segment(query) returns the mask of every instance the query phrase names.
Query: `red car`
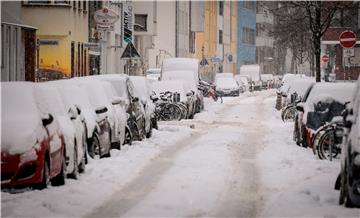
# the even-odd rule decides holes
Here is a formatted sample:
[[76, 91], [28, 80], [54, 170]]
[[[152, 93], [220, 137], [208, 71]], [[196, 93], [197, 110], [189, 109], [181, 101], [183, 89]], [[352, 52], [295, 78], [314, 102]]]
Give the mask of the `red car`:
[[35, 87], [33, 82], [1, 82], [2, 96], [2, 112], [1, 129], [2, 133], [1, 144], [1, 188], [14, 188], [31, 186], [37, 188], [45, 188], [51, 183], [53, 185], [64, 185], [66, 173], [65, 175], [66, 166], [65, 159], [64, 138], [51, 114], [45, 114], [41, 115], [35, 102], [34, 91]]
[[295, 129], [300, 132], [300, 140], [303, 146], [306, 147], [314, 148], [313, 142], [313, 138], [316, 131], [319, 128], [327, 122], [330, 122], [335, 116], [339, 116], [344, 108], [344, 103], [351, 100], [351, 96], [354, 90], [355, 86], [353, 83], [343, 83], [339, 82], [337, 83], [317, 83], [313, 86], [311, 88], [305, 96], [305, 98], [303, 102], [297, 104], [298, 115], [297, 126], [295, 124]]

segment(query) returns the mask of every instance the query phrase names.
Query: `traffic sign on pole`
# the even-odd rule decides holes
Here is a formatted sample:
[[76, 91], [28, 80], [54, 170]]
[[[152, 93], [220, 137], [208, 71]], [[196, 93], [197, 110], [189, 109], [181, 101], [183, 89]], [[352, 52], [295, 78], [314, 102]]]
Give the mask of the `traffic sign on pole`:
[[329, 55], [326, 54], [322, 56], [322, 61], [324, 62], [328, 62], [329, 60]]
[[347, 30], [347, 31], [342, 32], [340, 35], [339, 40], [340, 38], [340, 43], [343, 48], [350, 48], [354, 47], [354, 46], [356, 43], [356, 36], [354, 32], [352, 31]]

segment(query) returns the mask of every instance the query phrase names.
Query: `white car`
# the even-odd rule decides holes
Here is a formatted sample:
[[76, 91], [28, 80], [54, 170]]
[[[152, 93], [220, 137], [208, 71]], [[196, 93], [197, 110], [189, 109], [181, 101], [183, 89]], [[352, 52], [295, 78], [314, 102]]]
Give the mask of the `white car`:
[[130, 76], [130, 80], [131, 80], [134, 86], [135, 96], [139, 98], [145, 112], [145, 128], [147, 139], [151, 136], [152, 132], [152, 128], [157, 128], [157, 120], [155, 114], [155, 106], [153, 102], [150, 98], [151, 92], [151, 86], [147, 78], [146, 78], [142, 76]]
[[40, 111], [43, 113], [51, 113], [57, 121], [64, 136], [65, 147], [66, 155], [66, 173], [75, 179], [79, 178], [77, 173], [85, 171], [85, 153], [86, 149], [85, 134], [85, 129], [77, 110], [74, 106], [66, 107], [63, 101], [61, 96], [56, 87], [50, 83], [45, 83], [37, 83], [36, 86], [35, 93], [36, 101], [39, 106]]
[[240, 93], [238, 84], [234, 78], [232, 77], [220, 77], [215, 81], [216, 85], [216, 91], [222, 96], [239, 96], [239, 92]]
[[145, 74], [146, 75], [146, 79], [147, 78], [154, 81], [159, 81], [160, 77], [161, 69], [159, 68], [151, 68], [147, 70]]
[[199, 82], [197, 75], [197, 74], [192, 71], [186, 70], [177, 71], [163, 71], [161, 80], [163, 81], [170, 80], [179, 80], [184, 81], [186, 94], [193, 92], [196, 99], [195, 104], [195, 113], [197, 113], [204, 109], [204, 102], [202, 93], [198, 90], [198, 86]]
[[239, 85], [240, 91], [243, 92], [249, 91], [249, 81], [248, 77], [239, 75], [235, 75], [234, 78], [237, 81]]

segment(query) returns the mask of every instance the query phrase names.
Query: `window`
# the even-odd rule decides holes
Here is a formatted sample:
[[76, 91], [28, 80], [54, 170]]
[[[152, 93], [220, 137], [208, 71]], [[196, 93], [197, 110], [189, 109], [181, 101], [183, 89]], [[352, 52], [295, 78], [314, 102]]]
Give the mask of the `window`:
[[245, 44], [249, 44], [254, 45], [255, 43], [255, 33], [254, 29], [249, 28], [245, 27], [243, 29], [242, 38], [242, 42]]
[[135, 19], [134, 30], [137, 31], [142, 32], [146, 32], [147, 30], [147, 19], [148, 15], [146, 14], [135, 14]]
[[54, 3], [57, 4], [69, 4], [69, 1], [67, 1], [55, 0]]
[[35, 1], [28, 1], [29, 4], [50, 4], [51, 2], [52, 1], [44, 0], [37, 0]]
[[255, 8], [255, 3], [252, 1], [244, 1], [243, 3], [243, 7], [250, 10], [254, 10]]
[[78, 9], [81, 10], [81, 1], [78, 1]]
[[334, 16], [331, 22], [331, 26], [334, 27], [351, 27], [352, 25], [352, 18], [353, 16], [350, 9], [344, 9], [336, 11]]
[[195, 32], [191, 31], [190, 33], [189, 40], [189, 52], [191, 53], [195, 53]]
[[224, 3], [225, 2], [221, 1], [219, 3], [219, 15], [222, 16], [223, 16], [224, 10]]
[[219, 44], [223, 44], [223, 31], [221, 30], [219, 30]]
[[87, 11], [87, 1], [83, 1], [83, 10], [86, 11]]

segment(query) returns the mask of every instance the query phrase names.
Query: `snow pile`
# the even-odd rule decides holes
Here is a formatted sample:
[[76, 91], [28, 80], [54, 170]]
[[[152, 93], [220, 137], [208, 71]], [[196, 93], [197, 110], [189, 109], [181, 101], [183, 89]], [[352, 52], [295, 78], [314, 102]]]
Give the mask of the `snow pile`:
[[9, 153], [10, 154], [19, 154], [30, 150], [32, 147], [36, 145], [37, 140], [42, 141], [46, 137], [46, 133], [42, 126], [40, 113], [34, 99], [34, 84], [29, 82], [2, 82], [1, 85], [2, 110], [1, 123], [1, 150]]

